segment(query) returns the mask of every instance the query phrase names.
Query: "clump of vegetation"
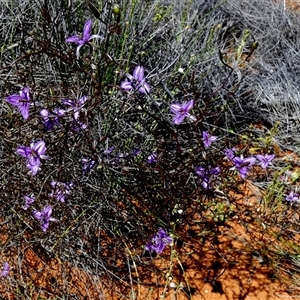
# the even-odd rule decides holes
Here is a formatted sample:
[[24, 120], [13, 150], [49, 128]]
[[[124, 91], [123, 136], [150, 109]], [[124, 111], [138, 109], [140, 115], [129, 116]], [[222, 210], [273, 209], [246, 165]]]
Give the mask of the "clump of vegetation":
[[[249, 4], [245, 1], [146, 1], [126, 0], [112, 3], [108, 1], [75, 1], [15, 2], [5, 1], [0, 4], [1, 18], [0, 28], [1, 48], [0, 89], [2, 98], [0, 126], [1, 138], [1, 207], [0, 216], [2, 237], [1, 248], [3, 291], [25, 300], [34, 296], [66, 298], [83, 295], [68, 287], [67, 274], [61, 282], [53, 275], [50, 283], [41, 289], [31, 274], [26, 258], [30, 248], [48, 265], [54, 259], [63, 265], [77, 267], [90, 276], [124, 284], [123, 294], [136, 300], [139, 286], [155, 271], [155, 256], [167, 258], [169, 265], [164, 278], [164, 298], [170, 285], [191, 295], [192, 291], [187, 280], [176, 284], [171, 281], [174, 269], [173, 263], [184, 243], [193, 235], [200, 246], [209, 235], [213, 238], [222, 234], [219, 228], [237, 216], [244, 222], [240, 212], [244, 207], [231, 193], [241, 193], [241, 185], [248, 179], [265, 190], [261, 203], [257, 202], [254, 209], [248, 212], [265, 237], [277, 242], [267, 247], [258, 242], [250, 249], [269, 259], [275, 271], [282, 266], [297, 279], [299, 250], [294, 241], [298, 232], [297, 209], [299, 198], [296, 185], [300, 177], [289, 171], [297, 165], [280, 158], [287, 148], [296, 152], [298, 126], [296, 92], [297, 76], [292, 77], [300, 66], [295, 48], [297, 31], [286, 29], [293, 22], [299, 27], [298, 19], [270, 1]], [[275, 15], [277, 24], [269, 22]]]

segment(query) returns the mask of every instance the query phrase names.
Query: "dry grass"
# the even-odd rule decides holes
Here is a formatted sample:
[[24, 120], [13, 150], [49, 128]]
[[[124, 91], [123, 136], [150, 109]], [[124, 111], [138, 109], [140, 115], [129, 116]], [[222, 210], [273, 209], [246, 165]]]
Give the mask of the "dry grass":
[[[199, 231], [214, 233], [219, 222], [227, 223], [241, 208], [233, 201], [232, 192], [238, 193], [241, 182], [228, 167], [223, 154], [224, 147], [238, 146], [241, 153], [275, 152], [277, 155], [288, 149], [297, 155], [299, 147], [299, 46], [299, 17], [294, 10], [284, 9], [283, 2], [234, 0], [195, 1], [165, 0], [145, 1], [125, 0], [118, 3], [120, 10], [107, 1], [90, 2], [68, 1], [5, 1], [0, 2], [0, 93], [3, 100], [0, 106], [0, 192], [0, 231], [6, 238], [1, 240], [1, 261], [9, 260], [13, 268], [7, 283], [7, 296], [31, 299], [32, 295], [65, 299], [87, 298], [94, 299], [106, 290], [99, 284], [99, 278], [124, 284], [123, 294], [134, 299], [133, 286], [140, 281], [137, 270], [142, 267], [150, 272], [157, 272], [151, 258], [145, 259], [144, 245], [159, 227], [167, 228], [179, 240], [185, 242], [184, 229], [195, 221], [197, 211], [205, 226]], [[296, 188], [299, 180], [290, 178], [291, 170], [295, 170], [298, 161], [288, 162], [278, 158], [269, 173], [254, 172], [250, 179], [264, 191], [268, 188], [261, 215], [257, 211], [249, 210], [250, 217], [268, 229], [268, 234], [277, 241], [267, 249], [262, 249], [274, 268], [286, 269], [287, 278], [295, 277], [293, 290], [298, 287], [298, 262], [299, 250], [292, 241], [299, 231], [295, 207], [289, 207], [283, 201], [283, 192]], [[87, 130], [71, 130], [72, 113], [68, 113], [62, 121], [62, 126], [46, 132], [39, 114], [42, 107], [51, 110], [62, 107], [62, 99], [77, 99], [85, 95], [89, 97], [78, 119], [87, 126]], [[16, 147], [45, 139], [50, 160], [42, 162], [42, 171], [36, 176], [29, 175], [23, 159], [15, 153]], [[150, 96], [121, 91], [120, 84], [137, 65], [145, 66], [147, 82], [152, 86]], [[102, 42], [95, 40], [81, 48], [79, 61], [75, 57], [76, 46], [65, 42], [66, 37], [80, 33], [87, 19], [93, 19], [92, 34], [102, 34], [106, 39]], [[32, 104], [29, 119], [24, 121], [15, 108], [7, 103], [4, 97], [17, 93], [25, 85], [31, 89]], [[206, 167], [220, 165], [222, 168], [217, 192], [203, 189], [194, 170], [200, 165]], [[174, 126], [169, 106], [173, 103], [181, 103], [192, 98], [196, 101], [193, 110], [196, 121]], [[45, 234], [33, 216], [33, 209], [41, 210], [46, 205], [52, 205], [56, 222], [51, 222], [49, 231]], [[50, 197], [52, 180], [74, 183], [74, 188], [63, 204]], [[79, 271], [97, 287], [94, 295], [88, 283], [74, 291], [68, 286], [72, 281], [73, 271], [66, 272], [65, 265]], [[29, 268], [47, 270], [48, 277], [57, 261], [59, 277], [49, 281], [31, 273]], [[218, 136], [218, 141], [209, 150], [204, 147], [201, 136], [204, 129]], [[272, 179], [275, 172], [284, 169], [289, 162], [292, 168], [282, 173], [290, 179], [284, 183]], [[86, 174], [82, 174], [81, 157], [95, 161], [95, 167]], [[24, 196], [33, 193], [37, 199], [32, 208], [24, 212]], [[157, 152], [159, 162], [154, 165], [147, 164], [147, 158], [152, 151]], [[36, 266], [30, 266], [30, 255], [35, 257]], [[113, 145], [114, 149], [110, 155], [105, 152]], [[221, 238], [223, 233], [217, 231], [216, 236]], [[86, 294], [79, 294], [78, 290], [86, 290]], [[136, 150], [141, 150], [141, 154], [135, 156]], [[242, 206], [243, 213], [249, 212]]]

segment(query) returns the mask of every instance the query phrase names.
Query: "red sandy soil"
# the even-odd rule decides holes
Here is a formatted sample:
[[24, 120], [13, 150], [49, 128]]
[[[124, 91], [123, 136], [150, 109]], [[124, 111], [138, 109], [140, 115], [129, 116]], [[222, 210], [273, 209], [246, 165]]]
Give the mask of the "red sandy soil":
[[[37, 250], [30, 247], [23, 251], [21, 273], [31, 275], [24, 281], [28, 282], [27, 291], [32, 287], [32, 295], [28, 298], [15, 296], [16, 286], [12, 289], [9, 284], [10, 276], [0, 282], [1, 299], [100, 299], [114, 300], [125, 299], [148, 300], [164, 299], [169, 300], [198, 300], [202, 299], [211, 300], [289, 300], [294, 299], [287, 291], [287, 287], [276, 279], [270, 267], [265, 263], [263, 258], [255, 255], [255, 246], [259, 240], [270, 244], [273, 239], [264, 234], [258, 224], [237, 214], [232, 220], [217, 228], [217, 232], [211, 231], [206, 235], [198, 236], [203, 230], [199, 229], [197, 217], [193, 226], [185, 229], [188, 233], [183, 244], [175, 247], [173, 258], [170, 259], [170, 249], [165, 250], [162, 256], [154, 258], [142, 258], [146, 264], [154, 265], [156, 271], [146, 275], [145, 267], [132, 267], [133, 277], [140, 279], [140, 284], [134, 284], [131, 292], [129, 284], [120, 280], [119, 284], [111, 283], [105, 278], [88, 274], [84, 271], [55, 259], [49, 259]], [[234, 195], [243, 212], [256, 210], [262, 193], [248, 181], [243, 185], [243, 195]], [[172, 266], [171, 277], [167, 276], [170, 266], [170, 260]], [[69, 298], [65, 298], [62, 296], [67, 294]], [[15, 273], [17, 269], [10, 272]]]
[[[178, 258], [173, 260], [173, 266], [172, 279], [169, 281], [175, 284], [173, 289], [168, 287], [165, 299], [172, 299], [185, 300], [189, 299], [198, 300], [202, 299], [211, 300], [236, 300], [240, 299], [255, 300], [264, 300], [295, 299], [287, 293], [284, 284], [275, 279], [272, 271], [265, 263], [263, 258], [254, 255], [254, 248], [250, 245], [256, 243], [251, 240], [256, 239], [265, 240], [271, 242], [270, 237], [267, 237], [259, 231], [256, 224], [249, 222], [246, 227], [237, 215], [236, 218], [220, 228], [219, 234], [212, 238], [210, 237], [201, 244], [198, 239], [191, 238], [178, 253]], [[244, 195], [237, 200], [245, 202], [245, 209], [248, 205], [252, 211], [258, 199], [261, 196], [258, 190], [246, 183], [244, 191]], [[163, 289], [149, 290], [151, 288], [141, 287], [141, 295], [136, 299], [160, 299]], [[161, 262], [161, 270], [167, 271]], [[192, 298], [186, 295], [192, 293]]]
[[293, 10], [298, 12], [300, 8], [300, 0], [274, 0], [277, 2], [282, 4], [286, 9]]
[[[299, 11], [300, 7], [300, 0], [286, 0], [286, 6], [288, 9], [292, 9], [296, 11]], [[284, 2], [284, 0], [279, 0], [282, 1]]]

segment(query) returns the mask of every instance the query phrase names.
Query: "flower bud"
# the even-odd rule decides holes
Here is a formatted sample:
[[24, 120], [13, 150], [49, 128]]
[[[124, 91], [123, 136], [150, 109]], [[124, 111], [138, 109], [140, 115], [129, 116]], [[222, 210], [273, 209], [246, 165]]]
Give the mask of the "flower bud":
[[120, 6], [117, 4], [115, 4], [112, 8], [112, 12], [116, 15], [120, 15], [121, 11]]

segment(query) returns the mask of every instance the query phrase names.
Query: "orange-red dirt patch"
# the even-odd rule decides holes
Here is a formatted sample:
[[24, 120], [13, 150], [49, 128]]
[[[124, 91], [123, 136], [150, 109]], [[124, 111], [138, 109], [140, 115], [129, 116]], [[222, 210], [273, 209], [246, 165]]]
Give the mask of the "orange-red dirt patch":
[[[275, 276], [266, 259], [256, 251], [256, 246], [260, 243], [272, 243], [272, 237], [268, 237], [262, 230], [257, 222], [249, 220], [246, 225], [247, 217], [243, 218], [238, 214], [230, 220], [204, 235], [201, 220], [196, 217], [193, 225], [186, 229], [187, 235], [181, 243], [177, 242], [173, 249], [167, 249], [162, 255], [155, 258], [141, 257], [143, 264], [136, 262], [127, 253], [132, 277], [132, 283], [124, 282], [121, 277], [113, 283], [108, 277], [90, 273], [54, 258], [50, 258], [34, 247], [24, 249], [22, 255], [14, 258], [14, 265], [21, 265], [19, 270], [13, 269], [9, 278], [3, 279], [0, 286], [2, 299], [98, 299], [115, 300], [124, 299], [149, 300], [153, 299], [180, 300], [194, 299], [217, 300], [267, 300], [294, 299], [286, 291], [286, 287]], [[259, 205], [261, 195], [259, 190], [249, 183], [245, 183], [243, 195], [235, 195], [237, 203], [245, 208], [240, 211], [256, 210]], [[12, 289], [9, 283], [19, 277], [23, 278], [23, 284], [19, 288], [19, 296], [17, 291]], [[26, 291], [27, 298], [21, 293]]]

